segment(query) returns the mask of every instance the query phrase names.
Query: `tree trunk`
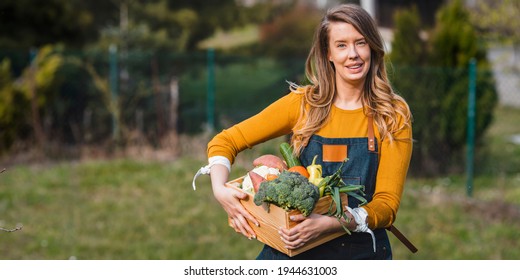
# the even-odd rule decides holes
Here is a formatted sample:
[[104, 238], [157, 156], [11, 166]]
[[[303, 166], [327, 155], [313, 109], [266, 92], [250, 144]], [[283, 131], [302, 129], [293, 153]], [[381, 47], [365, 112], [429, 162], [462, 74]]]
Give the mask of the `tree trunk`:
[[37, 148], [40, 149], [44, 147], [46, 139], [41, 120], [39, 112], [38, 103], [37, 93], [36, 88], [36, 80], [37, 66], [36, 57], [35, 57], [30, 67], [29, 87], [29, 91], [31, 99], [31, 117], [32, 125], [36, 140], [37, 144]]
[[178, 119], [179, 95], [179, 84], [177, 76], [173, 76], [170, 81], [170, 100], [169, 104], [170, 106], [169, 111], [168, 124], [168, 131], [167, 135], [163, 139], [163, 147], [169, 147], [175, 157], [180, 154], [179, 138], [177, 125]]

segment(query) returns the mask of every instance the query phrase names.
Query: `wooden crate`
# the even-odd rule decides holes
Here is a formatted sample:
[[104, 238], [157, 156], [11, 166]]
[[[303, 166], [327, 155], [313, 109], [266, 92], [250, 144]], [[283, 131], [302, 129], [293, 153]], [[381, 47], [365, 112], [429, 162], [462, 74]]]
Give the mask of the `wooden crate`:
[[[297, 222], [290, 221], [289, 216], [301, 213], [297, 210], [287, 211], [275, 205], [271, 204], [268, 212], [261, 206], [257, 206], [254, 202], [254, 196], [248, 193], [248, 198], [241, 201], [242, 205], [256, 218], [260, 225], [259, 227], [248, 221], [251, 227], [255, 232], [257, 239], [263, 243], [268, 245], [292, 257], [326, 242], [347, 233], [341, 232], [325, 235], [323, 237], [314, 240], [297, 249], [293, 250], [285, 248], [278, 231], [281, 226], [289, 229], [295, 226]], [[318, 201], [313, 212], [319, 214], [326, 214], [332, 202], [331, 196], [324, 196]], [[239, 187], [244, 177], [242, 177], [226, 183], [227, 187], [235, 188], [242, 191]], [[341, 194], [342, 203], [345, 207], [348, 203], [347, 194]]]

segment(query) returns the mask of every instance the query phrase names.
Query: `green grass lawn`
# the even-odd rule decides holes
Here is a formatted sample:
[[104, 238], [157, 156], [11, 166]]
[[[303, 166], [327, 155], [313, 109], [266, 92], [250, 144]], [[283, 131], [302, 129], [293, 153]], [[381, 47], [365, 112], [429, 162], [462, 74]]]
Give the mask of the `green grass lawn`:
[[[228, 227], [225, 213], [213, 197], [208, 176], [199, 177], [197, 192], [192, 189], [191, 184], [194, 172], [205, 163], [201, 156], [185, 156], [173, 161], [165, 162], [128, 159], [58, 163], [42, 165], [6, 166], [7, 170], [0, 175], [0, 228], [9, 229], [23, 223], [23, 230], [12, 232], [0, 232], [0, 259], [241, 259], [254, 259], [262, 246], [258, 241], [247, 239]], [[411, 239], [419, 249], [418, 254], [412, 254], [392, 236], [394, 259], [520, 259], [520, 184], [520, 147], [508, 141], [510, 135], [519, 133], [520, 111], [501, 107], [497, 112], [496, 120], [477, 159], [476, 167], [479, 171], [472, 198], [466, 195], [464, 174], [440, 178], [409, 178], [395, 225]], [[243, 176], [256, 154], [276, 153], [278, 139], [241, 153], [230, 177]]]

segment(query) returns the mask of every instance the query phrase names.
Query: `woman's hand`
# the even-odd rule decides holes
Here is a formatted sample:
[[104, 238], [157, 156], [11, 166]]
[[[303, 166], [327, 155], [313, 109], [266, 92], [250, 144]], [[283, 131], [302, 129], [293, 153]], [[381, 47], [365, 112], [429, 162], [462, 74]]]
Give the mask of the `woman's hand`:
[[223, 186], [218, 188], [214, 188], [214, 193], [215, 197], [219, 202], [227, 213], [228, 215], [231, 226], [235, 229], [236, 232], [239, 232], [250, 239], [256, 237], [255, 233], [248, 223], [247, 220], [258, 226], [259, 225], [256, 219], [244, 208], [240, 202], [240, 200], [248, 198], [247, 194], [233, 189]]
[[[287, 249], [297, 249], [326, 233], [340, 231], [344, 231], [341, 225], [338, 221], [337, 218], [324, 215], [312, 214], [307, 217], [300, 214], [298, 215], [294, 215], [290, 217], [291, 221], [299, 223], [290, 229], [280, 228], [279, 233], [282, 240], [285, 244]], [[356, 223], [351, 221], [347, 226], [349, 228], [356, 227]]]
[[333, 223], [338, 221], [336, 219], [323, 215], [316, 214], [312, 214], [307, 217], [300, 214], [291, 216], [291, 221], [298, 222], [300, 223], [290, 229], [280, 228], [279, 233], [283, 242], [285, 243], [287, 249], [296, 249], [300, 247], [317, 238], [323, 234], [330, 231], [334, 227]]
[[256, 237], [255, 233], [248, 223], [248, 220], [258, 226], [259, 224], [257, 220], [244, 208], [240, 202], [241, 199], [245, 199], [249, 196], [247, 194], [231, 188], [226, 187], [225, 184], [229, 175], [229, 171], [225, 166], [217, 164], [217, 165], [212, 166], [210, 173], [214, 196], [221, 205], [228, 215], [231, 226], [235, 229], [236, 232], [239, 232], [250, 239]]

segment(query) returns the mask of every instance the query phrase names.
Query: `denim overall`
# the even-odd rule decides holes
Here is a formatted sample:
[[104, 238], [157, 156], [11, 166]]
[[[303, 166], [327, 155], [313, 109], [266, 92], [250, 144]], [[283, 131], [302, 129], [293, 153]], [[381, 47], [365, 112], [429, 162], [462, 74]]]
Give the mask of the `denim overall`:
[[[342, 178], [345, 184], [365, 185], [365, 197], [369, 203], [373, 196], [375, 189], [376, 176], [378, 167], [378, 150], [373, 131], [373, 120], [369, 116], [368, 127], [368, 138], [325, 138], [314, 134], [300, 156], [301, 163], [305, 166], [311, 165], [314, 155], [318, 155], [316, 163], [322, 165], [323, 171], [323, 177], [333, 174], [339, 167], [343, 159], [348, 158], [342, 169]], [[351, 232], [351, 235], [346, 234], [295, 256], [291, 258], [266, 244], [256, 259], [269, 259], [273, 260], [288, 259], [392, 259], [390, 243], [385, 228], [373, 230], [376, 238], [376, 252], [374, 252], [372, 238], [369, 233], [357, 232]], [[354, 208], [358, 207], [358, 200], [349, 196], [349, 207]]]

